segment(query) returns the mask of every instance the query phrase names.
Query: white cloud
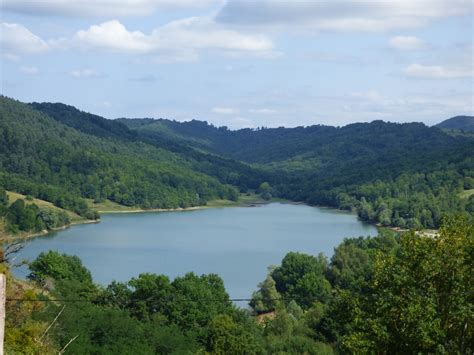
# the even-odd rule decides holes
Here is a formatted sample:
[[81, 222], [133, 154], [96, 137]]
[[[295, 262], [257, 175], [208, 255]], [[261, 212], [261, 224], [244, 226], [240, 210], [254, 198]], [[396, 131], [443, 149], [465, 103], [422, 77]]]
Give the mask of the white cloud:
[[279, 54], [273, 50], [273, 42], [266, 36], [257, 34], [240, 32], [228, 29], [208, 18], [194, 17], [173, 21], [148, 33], [128, 30], [118, 19], [91, 26], [85, 30], [79, 30], [70, 38], [59, 38], [46, 41], [35, 35], [22, 25], [2, 23], [2, 34], [1, 38], [2, 56], [10, 60], [18, 58], [18, 54], [43, 52], [52, 49], [81, 49], [87, 51], [98, 51], [128, 54], [153, 54], [155, 62], [184, 61], [196, 61], [202, 52], [217, 52], [231, 56], [241, 56], [248, 55], [264, 58], [275, 58]]
[[386, 0], [382, 1], [364, 0], [343, 0], [321, 1], [294, 0], [290, 1], [274, 0], [229, 0], [217, 15], [217, 21], [231, 24], [249, 26], [263, 26], [292, 28], [309, 28], [324, 31], [379, 31], [400, 28], [410, 28], [424, 25], [431, 20], [449, 16], [464, 15], [472, 13], [472, 0]]
[[87, 30], [78, 31], [74, 36], [73, 40], [83, 47], [97, 49], [108, 50], [116, 52], [145, 53], [152, 51], [153, 47], [150, 37], [139, 31], [128, 31], [118, 20], [113, 20], [97, 25], [93, 25]]
[[277, 110], [266, 108], [261, 108], [259, 109], [249, 109], [248, 111], [249, 113], [260, 114], [266, 115], [269, 114], [274, 114], [278, 112]]
[[228, 115], [235, 114], [236, 114], [240, 111], [234, 108], [224, 107], [215, 107], [213, 108], [212, 108], [211, 112], [218, 114]]
[[42, 39], [31, 32], [25, 27], [21, 25], [13, 23], [1, 23], [0, 28], [0, 45], [3, 53], [14, 57], [18, 54], [28, 54], [39, 53], [47, 51], [49, 48], [48, 44]]
[[27, 75], [35, 75], [39, 74], [39, 69], [37, 67], [33, 66], [21, 66], [20, 69], [21, 72]]
[[85, 78], [98, 77], [99, 75], [99, 73], [93, 69], [87, 68], [83, 68], [85, 69], [80, 69], [72, 70], [70, 73], [71, 76], [75, 78]]
[[235, 52], [258, 55], [272, 52], [273, 44], [271, 40], [261, 35], [245, 34], [223, 28], [208, 19], [194, 17], [171, 22], [154, 30], [149, 35], [139, 31], [130, 31], [121, 23], [117, 20], [108, 21], [101, 24], [92, 26], [88, 29], [79, 31], [74, 35], [73, 44], [85, 49], [100, 50], [119, 53], [154, 54], [170, 57], [180, 60], [195, 60], [198, 56], [200, 51], [206, 50], [210, 51], [215, 50], [231, 53]]
[[21, 0], [2, 0], [2, 7], [6, 10], [33, 15], [55, 15], [76, 17], [101, 16], [133, 16], [152, 15], [157, 9], [176, 8], [201, 8], [221, 3], [221, 0], [117, 0]]
[[431, 79], [444, 79], [467, 78], [474, 76], [474, 72], [473, 68], [465, 67], [449, 67], [440, 65], [436, 65], [428, 66], [415, 63], [410, 65], [404, 69], [404, 73], [409, 77]]
[[406, 51], [417, 50], [425, 48], [425, 43], [420, 39], [416, 37], [412, 36], [397, 36], [390, 38], [389, 43], [390, 47], [394, 49]]

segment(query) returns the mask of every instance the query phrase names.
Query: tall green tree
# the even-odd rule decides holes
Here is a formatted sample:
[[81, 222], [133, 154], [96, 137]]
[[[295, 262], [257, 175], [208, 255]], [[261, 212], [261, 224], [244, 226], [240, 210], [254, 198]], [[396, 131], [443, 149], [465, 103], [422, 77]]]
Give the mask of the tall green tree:
[[258, 189], [258, 191], [261, 197], [265, 200], [270, 200], [272, 197], [272, 188], [268, 182], [265, 182], [261, 183]]
[[271, 268], [270, 272], [264, 280], [258, 285], [259, 289], [253, 293], [252, 298], [250, 305], [256, 313], [264, 313], [274, 311], [282, 306], [282, 296], [278, 292], [276, 288], [276, 283], [271, 274]]
[[364, 295], [358, 295], [353, 310], [355, 331], [345, 337], [344, 344], [350, 352], [380, 352], [418, 353], [423, 352], [470, 353], [474, 348], [474, 293], [474, 276], [472, 269], [474, 262], [474, 226], [461, 218], [448, 218], [444, 223], [436, 237], [413, 232], [404, 234], [401, 238], [399, 251], [395, 254], [380, 253], [375, 262], [375, 269], [369, 292]]
[[281, 265], [274, 270], [271, 275], [275, 281], [277, 291], [288, 301], [292, 299], [296, 301], [299, 305], [305, 308], [309, 307], [312, 303], [318, 300], [324, 302], [329, 300], [331, 293], [331, 285], [325, 277], [327, 262], [326, 258], [321, 254], [316, 257], [309, 255], [300, 253], [290, 252], [283, 259]]

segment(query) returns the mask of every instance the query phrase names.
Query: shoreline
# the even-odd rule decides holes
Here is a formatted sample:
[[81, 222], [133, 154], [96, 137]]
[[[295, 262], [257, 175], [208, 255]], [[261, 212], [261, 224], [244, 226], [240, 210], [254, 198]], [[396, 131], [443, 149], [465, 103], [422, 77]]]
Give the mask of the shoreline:
[[312, 205], [299, 201], [295, 201], [280, 199], [273, 199], [275, 200], [266, 201], [244, 202], [225, 205], [206, 205], [172, 209], [140, 209], [116, 211], [110, 210], [96, 210], [100, 214], [116, 214], [139, 213], [175, 212], [184, 212], [216, 208], [249, 207], [258, 207], [274, 203], [277, 203], [293, 205], [300, 205], [327, 210], [338, 213], [354, 215], [361, 223], [373, 226], [378, 230], [386, 228], [398, 233], [408, 232], [408, 229], [401, 229], [398, 227], [385, 227], [378, 223], [371, 223], [359, 219], [356, 212], [342, 209], [325, 206]]
[[[259, 200], [254, 202], [237, 202], [225, 205], [210, 205], [194, 206], [185, 208], [165, 209], [142, 209], [124, 210], [114, 211], [115, 210], [106, 211], [96, 210], [100, 214], [114, 214], [137, 213], [146, 213], [169, 212], [181, 212], [192, 211], [215, 208], [240, 207], [250, 207], [272, 203], [280, 202], [282, 201], [261, 201]], [[43, 237], [55, 232], [63, 231], [76, 225], [91, 224], [97, 224], [101, 222], [101, 218], [97, 220], [81, 220], [72, 222], [66, 225], [48, 230], [44, 230], [30, 234], [18, 235], [11, 234], [0, 238], [0, 243], [3, 242], [7, 243], [21, 241], [27, 241], [34, 238]]]
[[100, 219], [98, 220], [91, 220], [75, 221], [61, 227], [57, 227], [49, 230], [44, 230], [30, 234], [22, 235], [9, 235], [5, 237], [0, 238], [0, 242], [4, 242], [8, 243], [11, 242], [15, 242], [24, 240], [25, 241], [39, 237], [45, 236], [51, 233], [62, 231], [67, 229], [76, 225], [87, 224], [95, 224], [100, 223]]
[[[247, 208], [263, 206], [273, 203], [278, 203], [294, 205], [305, 205], [309, 207], [314, 207], [342, 213], [353, 214], [355, 212], [324, 206], [310, 205], [303, 202], [279, 199], [273, 199], [268, 201], [261, 200], [236, 202], [220, 205], [205, 205], [182, 208], [162, 209], [164, 208], [146, 209], [139, 208], [128, 210], [95, 210], [101, 215], [111, 214], [146, 213], [175, 212], [182, 212], [193, 211], [216, 208], [243, 207]], [[101, 218], [97, 220], [82, 220], [72, 222], [64, 226], [20, 236], [11, 235], [1, 238], [0, 237], [0, 242], [10, 242], [22, 240], [26, 241], [34, 238], [46, 236], [51, 233], [62, 231], [77, 225], [88, 224], [97, 224], [101, 222]], [[397, 233], [404, 233], [410, 231], [407, 229], [402, 229], [398, 227], [385, 227], [377, 223], [370, 223], [363, 221], [360, 222], [365, 223], [373, 226], [379, 230], [385, 228], [393, 231]], [[436, 234], [438, 230], [423, 230], [416, 232], [429, 235]]]
[[[161, 209], [163, 208], [155, 209], [144, 209], [122, 210], [117, 211], [111, 210], [98, 210], [96, 211], [100, 214], [116, 214], [131, 213], [164, 212], [178, 212], [191, 211], [203, 209], [214, 208], [219, 208], [219, 206], [214, 206], [216, 207], [203, 205], [204, 206], [196, 206], [183, 208], [167, 209]], [[232, 206], [221, 206], [224, 207], [234, 207]]]
[[[220, 205], [205, 205], [188, 207], [184, 208], [166, 209], [158, 208], [160, 209], [144, 209], [120, 210], [116, 211], [112, 210], [95, 210], [100, 214], [114, 214], [137, 213], [146, 213], [169, 212], [181, 212], [192, 211], [215, 208], [240, 207], [250, 207], [280, 202], [281, 203], [287, 203], [280, 200], [277, 199], [268, 201], [257, 200], [250, 202], [243, 201]], [[81, 220], [72, 222], [66, 225], [48, 230], [43, 230], [38, 232], [22, 235], [16, 235], [12, 234], [0, 237], [0, 243], [7, 243], [21, 241], [27, 241], [35, 238], [47, 236], [49, 234], [65, 230], [76, 225], [89, 224], [96, 224], [101, 222], [101, 218], [97, 220]], [[290, 200], [288, 203], [292, 203]], [[298, 202], [293, 204], [299, 204]]]
[[282, 203], [298, 205], [305, 205], [301, 202], [294, 202], [289, 200], [277, 199], [273, 199], [268, 201], [261, 200], [247, 201], [233, 201], [229, 203], [220, 205], [218, 204], [213, 204], [211, 200], [209, 205], [204, 205], [181, 208], [182, 207], [168, 209], [164, 208], [159, 208], [145, 209], [141, 208], [126, 210], [103, 210], [97, 209], [96, 211], [100, 214], [116, 214], [127, 213], [168, 212], [182, 212], [216, 208], [241, 207], [255, 207], [272, 203]]

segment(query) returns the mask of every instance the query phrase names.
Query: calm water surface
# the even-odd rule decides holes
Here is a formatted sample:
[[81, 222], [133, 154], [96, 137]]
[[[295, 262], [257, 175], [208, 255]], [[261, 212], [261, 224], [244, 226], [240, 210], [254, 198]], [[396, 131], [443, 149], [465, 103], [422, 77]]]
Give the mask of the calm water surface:
[[[120, 214], [102, 215], [102, 223], [75, 226], [69, 229], [29, 241], [16, 260], [24, 259], [33, 260], [40, 252], [54, 249], [64, 253], [78, 255], [91, 272], [96, 282], [105, 285], [114, 280], [125, 281], [143, 272], [163, 273], [172, 278], [190, 271], [197, 273], [217, 273], [223, 278], [227, 290], [232, 298], [248, 298], [267, 274], [267, 266], [279, 264], [288, 251], [297, 251], [312, 254], [323, 253], [331, 257], [334, 248], [346, 237], [377, 235], [376, 227], [359, 222], [354, 215], [332, 210], [299, 205], [273, 203], [259, 207], [245, 207], [210, 209], [181, 212]], [[28, 270], [19, 268], [15, 272], [17, 276], [24, 277]]]

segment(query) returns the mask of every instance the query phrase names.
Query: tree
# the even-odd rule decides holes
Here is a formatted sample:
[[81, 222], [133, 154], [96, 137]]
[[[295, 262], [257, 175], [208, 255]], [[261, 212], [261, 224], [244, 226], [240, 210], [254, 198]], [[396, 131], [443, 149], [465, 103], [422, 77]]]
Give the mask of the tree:
[[474, 178], [472, 177], [468, 176], [464, 178], [464, 189], [474, 189]]
[[358, 295], [353, 305], [353, 323], [355, 331], [345, 337], [344, 343], [349, 352], [397, 352], [401, 353], [414, 352], [425, 352], [470, 353], [474, 347], [474, 310], [472, 306], [473, 301], [474, 277], [471, 269], [474, 264], [474, 226], [461, 217], [446, 219], [437, 236], [431, 237], [412, 232], [404, 234], [400, 240], [400, 250], [395, 254], [380, 253], [376, 258], [374, 274], [369, 286], [368, 294]]
[[3, 188], [0, 187], [0, 207], [3, 206], [7, 206], [8, 204], [8, 196], [6, 192]]
[[258, 191], [259, 192], [261, 197], [265, 200], [270, 200], [272, 197], [272, 188], [268, 182], [264, 182], [260, 184]]
[[51, 251], [40, 253], [38, 257], [33, 262], [28, 265], [31, 272], [28, 276], [29, 279], [43, 284], [48, 277], [58, 281], [64, 280], [75, 281], [89, 285], [92, 285], [92, 277], [90, 271], [83, 266], [81, 260], [76, 256], [70, 256], [65, 254], [61, 254], [56, 251], [49, 250]]
[[21, 221], [22, 215], [25, 208], [25, 204], [24, 200], [20, 199], [17, 199], [16, 201], [11, 204], [7, 211], [7, 221], [11, 224], [15, 225], [19, 225]]
[[137, 317], [141, 319], [148, 319], [157, 313], [165, 311], [173, 298], [173, 290], [169, 278], [164, 275], [159, 275], [148, 273], [141, 273], [138, 278], [133, 278], [127, 283], [131, 290], [118, 283], [113, 283], [109, 286], [107, 291], [112, 295], [112, 301], [128, 302], [125, 297], [129, 298], [131, 312]]
[[328, 272], [329, 279], [334, 287], [353, 290], [360, 290], [363, 286], [369, 275], [369, 271], [371, 266], [370, 256], [366, 249], [361, 247], [351, 240], [352, 239], [346, 240], [336, 248], [331, 260], [331, 266]]
[[25, 207], [21, 213], [19, 221], [19, 226], [20, 230], [26, 231], [33, 230], [40, 230], [42, 225], [40, 221], [41, 220], [37, 220], [37, 216], [39, 211], [39, 209], [36, 205], [32, 204], [33, 205], [29, 205], [25, 206]]
[[223, 315], [218, 315], [209, 322], [209, 333], [207, 339], [207, 348], [211, 353], [224, 355], [227, 354], [254, 354], [263, 352], [259, 339], [247, 329], [233, 320], [229, 315], [221, 314]]
[[467, 204], [466, 205], [466, 211], [467, 211], [472, 214], [474, 214], [474, 195], [471, 195], [468, 200]]
[[387, 254], [395, 253], [398, 247], [398, 238], [396, 234], [387, 230], [380, 230], [377, 237], [373, 237], [362, 238], [364, 237], [346, 239], [336, 247], [327, 272], [327, 277], [333, 287], [354, 292], [364, 292], [373, 273], [373, 269], [375, 264], [375, 258], [378, 252], [389, 253]]
[[284, 309], [276, 313], [276, 317], [268, 322], [264, 330], [268, 353], [275, 354], [304, 354], [325, 355], [334, 354], [334, 352], [329, 345], [316, 341], [309, 336], [309, 331], [304, 322], [300, 321]]
[[264, 313], [276, 310], [277, 308], [281, 307], [282, 303], [281, 296], [276, 289], [276, 284], [274, 280], [271, 275], [271, 269], [270, 272], [267, 276], [265, 280], [258, 285], [259, 290], [253, 293], [252, 298], [250, 305], [256, 313]]
[[220, 314], [229, 314], [235, 309], [230, 301], [222, 280], [219, 276], [212, 274], [198, 276], [193, 273], [188, 273], [182, 277], [175, 278], [171, 284], [173, 289], [172, 297], [166, 302], [166, 307], [164, 313], [170, 321], [176, 324], [185, 331], [193, 329], [198, 329], [200, 339], [206, 338], [206, 328], [210, 321], [216, 316]]
[[13, 230], [18, 229], [23, 231], [36, 230], [40, 230], [43, 225], [37, 218], [39, 212], [39, 208], [34, 204], [26, 205], [23, 199], [17, 199], [6, 211], [7, 222]]
[[304, 308], [309, 307], [314, 301], [319, 300], [325, 303], [330, 296], [330, 292], [331, 286], [324, 276], [327, 266], [327, 261], [322, 253], [317, 257], [300, 253], [290, 252], [284, 258], [281, 265], [274, 270], [271, 275], [276, 283], [276, 289], [286, 300], [294, 299], [298, 304]]

